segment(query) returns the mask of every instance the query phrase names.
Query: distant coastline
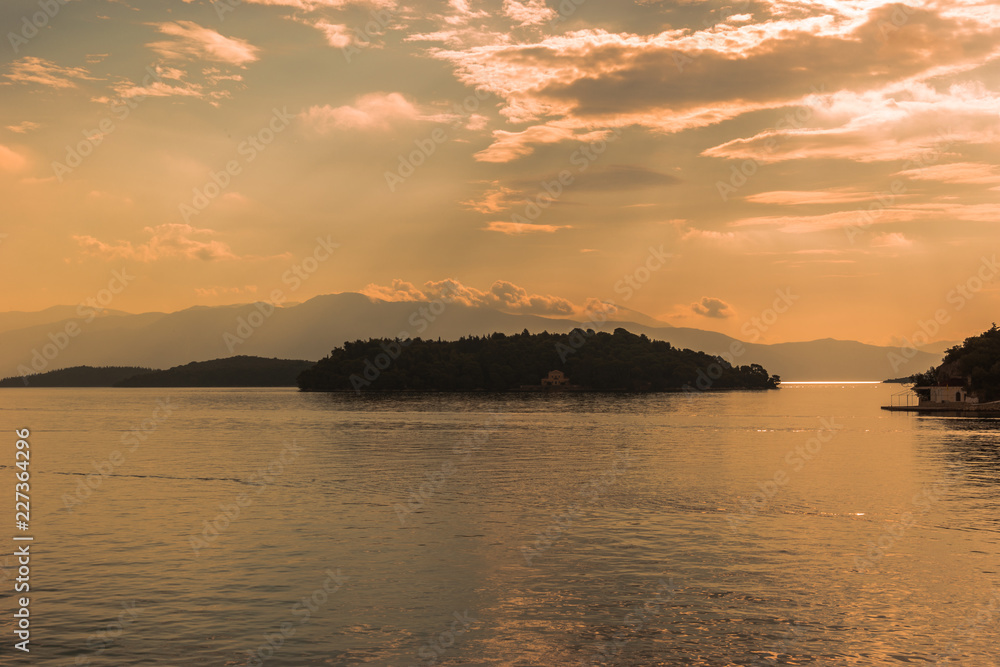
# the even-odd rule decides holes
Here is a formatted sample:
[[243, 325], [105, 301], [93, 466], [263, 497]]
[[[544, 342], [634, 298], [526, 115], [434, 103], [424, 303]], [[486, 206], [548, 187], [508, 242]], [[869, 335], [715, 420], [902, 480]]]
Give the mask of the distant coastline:
[[466, 392], [503, 393], [582, 393], [695, 392], [734, 390], [769, 390], [779, 388], [780, 378], [756, 364], [734, 366], [722, 358], [656, 341], [618, 328], [613, 334], [579, 330], [566, 334], [495, 334], [449, 341], [378, 339], [346, 343], [320, 362], [241, 356], [191, 363], [164, 370], [135, 367], [101, 367], [81, 366], [0, 380], [0, 387], [207, 387], [297, 387], [304, 392], [429, 393]]
[[194, 362], [164, 370], [135, 367], [101, 367], [81, 366], [24, 376], [14, 376], [0, 380], [0, 387], [117, 387], [121, 388], [168, 387], [295, 387], [298, 375], [304, 370], [313, 366], [314, 362], [302, 360], [284, 360], [241, 355], [212, 361]]

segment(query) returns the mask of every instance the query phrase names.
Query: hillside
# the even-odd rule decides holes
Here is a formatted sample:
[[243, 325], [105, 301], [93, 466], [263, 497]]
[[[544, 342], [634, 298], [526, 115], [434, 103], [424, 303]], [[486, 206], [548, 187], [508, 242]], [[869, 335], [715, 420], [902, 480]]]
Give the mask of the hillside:
[[244, 356], [226, 358], [203, 362], [194, 362], [164, 370], [148, 372], [123, 379], [114, 385], [118, 387], [285, 387], [296, 386], [296, 380], [300, 373], [313, 366], [313, 362], [300, 360], [290, 360]]
[[450, 342], [420, 340], [370, 340], [344, 344], [299, 377], [299, 387], [305, 391], [508, 391], [540, 387], [542, 379], [554, 370], [564, 371], [574, 389], [598, 391], [663, 391], [689, 389], [776, 389], [780, 380], [758, 365], [734, 366], [704, 353], [674, 348], [670, 343], [655, 341], [619, 328], [613, 334], [575, 331], [571, 335], [522, 333], [510, 336], [500, 333], [482, 337], [469, 337]]
[[915, 377], [917, 386], [929, 386], [948, 383], [960, 379], [968, 391], [975, 394], [981, 402], [1000, 401], [1000, 329], [994, 324], [990, 329], [980, 335], [968, 338], [962, 344], [949, 349], [941, 365]]
[[0, 380], [0, 387], [110, 387], [124, 379], [142, 373], [148, 373], [152, 369], [136, 367], [103, 367], [77, 366], [23, 377], [19, 376], [8, 377]]

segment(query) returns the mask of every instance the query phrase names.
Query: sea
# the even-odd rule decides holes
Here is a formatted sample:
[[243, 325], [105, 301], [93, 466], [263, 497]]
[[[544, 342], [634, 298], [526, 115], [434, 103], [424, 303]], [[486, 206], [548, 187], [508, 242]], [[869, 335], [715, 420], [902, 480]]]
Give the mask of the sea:
[[[455, 666], [460, 665], [998, 665], [1000, 656], [1000, 421], [882, 412], [900, 386], [867, 383], [784, 384], [779, 391], [637, 394], [310, 394], [291, 389], [0, 389], [3, 554], [0, 558], [0, 663], [7, 665], [275, 665]], [[30, 520], [23, 530], [15, 522], [15, 475], [29, 471]], [[28, 597], [29, 653], [17, 648], [21, 597]], [[15, 589], [23, 572], [14, 551], [27, 545], [30, 557], [27, 592]], [[26, 428], [30, 463], [18, 467], [16, 440]]]

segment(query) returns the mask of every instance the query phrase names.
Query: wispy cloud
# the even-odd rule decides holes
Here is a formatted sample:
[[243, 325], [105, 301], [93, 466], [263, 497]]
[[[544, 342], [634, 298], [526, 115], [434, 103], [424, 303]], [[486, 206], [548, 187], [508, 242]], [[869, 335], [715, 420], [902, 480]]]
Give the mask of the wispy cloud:
[[259, 48], [242, 39], [225, 37], [213, 29], [203, 27], [192, 21], [182, 20], [181, 21], [153, 24], [162, 33], [175, 39], [149, 43], [148, 47], [164, 58], [170, 60], [200, 60], [242, 66], [258, 60]]
[[23, 134], [33, 131], [42, 127], [41, 124], [31, 121], [23, 121], [20, 123], [6, 126], [6, 129], [16, 133]]
[[570, 229], [571, 225], [553, 225], [543, 224], [521, 223], [502, 221], [494, 221], [489, 223], [484, 229], [488, 231], [497, 232], [509, 235], [520, 235], [536, 233], [553, 233], [563, 229]]
[[36, 84], [53, 88], [62, 89], [77, 88], [79, 81], [92, 81], [96, 80], [87, 69], [80, 67], [71, 67], [61, 66], [44, 59], [30, 56], [19, 59], [10, 65], [8, 73], [3, 76], [14, 82], [26, 84]]
[[566, 141], [595, 142], [606, 139], [610, 135], [610, 131], [596, 131], [584, 133], [577, 133], [573, 129], [551, 125], [538, 125], [519, 132], [511, 132], [497, 129], [493, 133], [494, 143], [487, 148], [475, 154], [476, 160], [483, 162], [508, 162], [533, 153], [537, 145], [558, 143]]
[[337, 130], [387, 131], [400, 123], [420, 121], [446, 122], [455, 118], [452, 114], [425, 113], [399, 92], [386, 93], [380, 92], [360, 96], [354, 104], [335, 107], [327, 105], [310, 107], [301, 114], [306, 126], [321, 134]]
[[152, 262], [165, 259], [196, 260], [208, 261], [238, 259], [227, 244], [210, 238], [217, 234], [213, 230], [196, 228], [186, 224], [173, 223], [149, 227], [144, 227], [144, 232], [150, 237], [146, 242], [138, 244], [123, 240], [107, 243], [88, 235], [76, 235], [72, 237], [88, 255], [109, 259], [124, 259], [145, 262]]
[[1000, 167], [991, 164], [962, 162], [929, 166], [900, 172], [896, 175], [914, 180], [935, 181], [943, 183], [964, 184], [995, 185], [1000, 184]]

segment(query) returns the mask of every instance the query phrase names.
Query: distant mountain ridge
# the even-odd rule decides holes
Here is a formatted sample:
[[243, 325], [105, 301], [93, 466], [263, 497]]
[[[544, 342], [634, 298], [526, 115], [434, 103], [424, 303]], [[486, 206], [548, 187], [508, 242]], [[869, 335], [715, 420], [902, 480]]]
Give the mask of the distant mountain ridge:
[[135, 366], [162, 368], [241, 355], [286, 359], [320, 359], [348, 341], [390, 337], [419, 337], [452, 340], [471, 335], [530, 332], [568, 333], [578, 326], [610, 332], [619, 327], [683, 348], [731, 357], [734, 349], [741, 351], [732, 361], [740, 365], [757, 363], [786, 380], [879, 380], [923, 371], [940, 362], [940, 356], [918, 351], [901, 366], [893, 367], [890, 354], [898, 357], [901, 350], [849, 341], [826, 340], [768, 345], [743, 343], [723, 334], [684, 327], [656, 326], [615, 319], [599, 324], [527, 314], [512, 314], [490, 308], [426, 302], [385, 302], [353, 292], [319, 296], [297, 305], [278, 308], [265, 303], [193, 308], [172, 313], [114, 314], [90, 319], [71, 317], [0, 332], [0, 376], [19, 375], [19, 369], [34, 372], [74, 366]]

